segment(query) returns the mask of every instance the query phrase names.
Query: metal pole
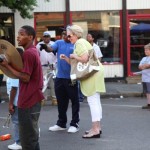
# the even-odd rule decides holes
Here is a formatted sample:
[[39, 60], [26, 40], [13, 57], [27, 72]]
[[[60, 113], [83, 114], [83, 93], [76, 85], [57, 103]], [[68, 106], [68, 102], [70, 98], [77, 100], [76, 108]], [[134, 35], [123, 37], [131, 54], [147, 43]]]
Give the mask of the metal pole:
[[128, 75], [128, 70], [127, 72], [128, 68], [128, 66], [127, 62], [128, 64], [127, 59], [127, 13], [128, 13], [126, 5], [127, 5], [127, 0], [122, 0], [122, 7], [123, 5], [122, 9], [123, 7], [122, 14], [122, 26], [123, 32], [122, 30], [123, 37], [122, 35], [123, 39], [121, 40], [123, 40], [122, 44], [123, 42], [123, 55], [124, 69], [124, 77], [125, 79]]
[[66, 1], [66, 25], [70, 24], [70, 0], [66, 0], [65, 3]]

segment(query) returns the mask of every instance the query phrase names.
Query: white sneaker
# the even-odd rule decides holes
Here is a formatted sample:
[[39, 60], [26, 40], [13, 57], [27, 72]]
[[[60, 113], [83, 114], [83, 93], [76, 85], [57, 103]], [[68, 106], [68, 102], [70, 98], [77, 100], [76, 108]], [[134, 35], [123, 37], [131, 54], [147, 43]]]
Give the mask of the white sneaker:
[[8, 145], [8, 149], [13, 150], [21, 150], [22, 148], [22, 146], [21, 146], [16, 143], [15, 143], [11, 145]]
[[57, 125], [53, 125], [55, 126], [49, 127], [50, 132], [51, 131], [59, 131], [66, 130], [66, 128], [63, 128]]
[[70, 126], [67, 132], [71, 133], [75, 133], [79, 131], [79, 128], [73, 127], [75, 126]]

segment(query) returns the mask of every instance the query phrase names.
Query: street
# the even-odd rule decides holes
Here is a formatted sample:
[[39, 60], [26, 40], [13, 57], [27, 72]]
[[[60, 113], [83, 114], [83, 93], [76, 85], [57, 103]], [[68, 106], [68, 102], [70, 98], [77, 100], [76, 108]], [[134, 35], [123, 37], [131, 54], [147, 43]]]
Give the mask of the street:
[[[84, 132], [90, 128], [91, 122], [90, 110], [86, 101], [81, 103], [80, 110], [80, 117], [81, 119], [79, 124], [80, 128], [79, 132], [74, 134], [70, 134], [65, 131], [53, 132], [48, 131], [49, 126], [51, 126], [55, 124], [57, 120], [57, 106], [51, 106], [48, 101], [42, 108], [39, 124], [40, 124], [40, 142], [41, 150], [92, 150], [90, 149], [97, 150], [150, 150], [149, 142], [150, 136], [149, 132], [150, 120], [150, 110], [141, 110], [141, 106], [146, 104], [146, 98], [138, 97], [130, 97], [128, 98], [120, 98], [102, 99], [103, 117], [101, 122], [102, 126], [102, 134], [100, 139], [81, 139]], [[6, 102], [0, 105], [0, 135], [10, 133], [12, 133], [12, 124], [10, 124], [10, 128], [7, 129], [2, 127], [5, 121], [5, 119], [8, 113], [7, 108], [8, 103]], [[13, 143], [12, 139], [5, 141], [0, 141], [0, 150], [7, 150], [7, 145]], [[71, 109], [69, 104], [68, 117], [68, 126], [69, 128], [69, 123], [71, 116]]]

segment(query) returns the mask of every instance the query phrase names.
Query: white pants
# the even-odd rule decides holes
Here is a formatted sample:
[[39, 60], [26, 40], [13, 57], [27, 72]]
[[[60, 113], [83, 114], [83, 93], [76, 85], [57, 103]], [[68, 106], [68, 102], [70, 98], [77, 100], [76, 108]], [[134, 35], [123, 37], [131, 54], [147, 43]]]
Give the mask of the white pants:
[[87, 97], [87, 99], [90, 109], [91, 112], [92, 122], [100, 121], [102, 118], [102, 108], [100, 98], [100, 93], [95, 93], [94, 95], [90, 96]]

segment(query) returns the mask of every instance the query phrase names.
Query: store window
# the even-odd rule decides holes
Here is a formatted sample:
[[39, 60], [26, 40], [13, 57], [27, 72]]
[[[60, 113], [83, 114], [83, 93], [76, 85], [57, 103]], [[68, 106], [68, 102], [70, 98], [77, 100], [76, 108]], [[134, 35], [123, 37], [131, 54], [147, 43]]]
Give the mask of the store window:
[[14, 45], [14, 41], [15, 37], [14, 32], [14, 18], [13, 14], [10, 14], [0, 13], [0, 39], [4, 39], [10, 42]]
[[128, 16], [129, 20], [130, 38], [129, 48], [130, 56], [130, 60], [129, 64], [131, 69], [131, 73], [135, 72], [139, 72], [140, 71], [138, 67], [141, 60], [145, 55], [144, 50], [144, 46], [148, 44], [150, 41], [150, 10], [129, 10], [130, 14], [134, 12], [134, 15], [130, 15]]
[[128, 10], [128, 13], [131, 14], [150, 14], [150, 9], [138, 9], [140, 10], [136, 9], [138, 10]]
[[77, 24], [81, 26], [84, 30], [84, 38], [86, 38], [87, 33], [90, 32], [94, 34], [95, 36], [95, 44], [96, 42], [99, 46], [101, 50], [103, 55], [102, 62], [107, 63], [114, 63], [114, 62], [118, 63], [121, 61], [120, 58], [120, 20], [119, 11], [109, 11], [111, 12], [106, 11], [102, 12], [98, 11], [91, 12], [72, 12], [72, 24]]
[[54, 41], [61, 38], [61, 35], [62, 29], [64, 26], [64, 13], [62, 12], [53, 13], [43, 12], [45, 13], [41, 12], [39, 13], [35, 13], [34, 16], [36, 24], [35, 27], [36, 25], [37, 41], [37, 42], [41, 40], [42, 40], [43, 32], [45, 31], [49, 31], [51, 35], [51, 39]]

